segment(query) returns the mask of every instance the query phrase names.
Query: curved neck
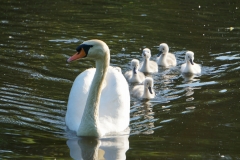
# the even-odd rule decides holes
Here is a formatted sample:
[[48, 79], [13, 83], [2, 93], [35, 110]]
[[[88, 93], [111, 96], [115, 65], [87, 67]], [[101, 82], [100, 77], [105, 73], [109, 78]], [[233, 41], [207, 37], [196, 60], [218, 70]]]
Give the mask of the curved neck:
[[150, 96], [150, 95], [149, 91], [147, 87], [144, 87], [143, 97], [141, 98], [149, 98]]
[[101, 136], [101, 132], [98, 130], [99, 122], [99, 109], [100, 99], [103, 83], [106, 76], [107, 71], [110, 61], [110, 57], [108, 53], [104, 60], [102, 59], [96, 61], [96, 70], [94, 76], [89, 92], [84, 111], [78, 131], [77, 135], [80, 136], [90, 136], [99, 137]]
[[168, 53], [163, 53], [160, 57], [160, 61], [163, 61], [161, 62], [165, 61], [165, 60], [167, 56], [165, 55]]
[[147, 58], [145, 59], [144, 59], [142, 67], [142, 70], [140, 71], [144, 72], [148, 72], [149, 68], [148, 69], [149, 63], [149, 59]]

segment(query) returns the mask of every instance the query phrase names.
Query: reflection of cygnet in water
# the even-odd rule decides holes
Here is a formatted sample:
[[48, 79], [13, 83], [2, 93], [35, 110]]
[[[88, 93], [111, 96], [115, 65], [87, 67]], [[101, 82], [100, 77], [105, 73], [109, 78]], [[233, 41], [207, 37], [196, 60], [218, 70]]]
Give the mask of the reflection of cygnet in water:
[[145, 77], [144, 73], [140, 72], [139, 69], [139, 60], [135, 59], [134, 58], [131, 62], [131, 66], [132, 70], [126, 72], [124, 75], [128, 82], [133, 83], [142, 83], [145, 78]]
[[125, 160], [126, 158], [126, 152], [129, 148], [129, 143], [128, 139], [129, 135], [119, 135], [119, 136], [100, 139], [89, 137], [82, 137], [78, 138], [70, 139], [66, 142], [70, 150], [70, 156], [75, 160], [100, 160], [98, 159], [105, 160]]
[[195, 78], [199, 76], [192, 74], [182, 74], [182, 76], [184, 79], [184, 81], [182, 82], [186, 83], [190, 83], [200, 80]]
[[151, 99], [155, 97], [155, 93], [153, 88], [154, 82], [153, 84], [153, 79], [150, 77], [146, 77], [143, 83], [143, 85], [138, 85], [133, 87], [132, 93], [133, 97], [135, 97], [141, 99]]
[[200, 65], [193, 62], [194, 58], [194, 53], [191, 51], [187, 51], [185, 57], [185, 62], [187, 63], [182, 64], [181, 67], [181, 72], [185, 74], [201, 74], [201, 67]]

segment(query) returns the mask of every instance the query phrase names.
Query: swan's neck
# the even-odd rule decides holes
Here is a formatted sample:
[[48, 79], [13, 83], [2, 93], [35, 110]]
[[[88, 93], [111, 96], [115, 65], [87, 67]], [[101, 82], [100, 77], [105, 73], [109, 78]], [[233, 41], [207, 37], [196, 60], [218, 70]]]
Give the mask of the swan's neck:
[[138, 70], [137, 69], [135, 74], [133, 70], [132, 72], [132, 76], [130, 81], [140, 81], [139, 74]]
[[84, 112], [81, 121], [78, 131], [77, 135], [80, 136], [90, 136], [99, 137], [101, 136], [101, 132], [99, 129], [99, 110], [100, 98], [102, 90], [103, 83], [106, 76], [107, 71], [109, 64], [109, 57], [105, 57], [107, 58], [104, 60], [97, 60], [96, 63], [96, 71], [90, 88], [89, 93], [84, 110]]
[[150, 98], [151, 96], [151, 95], [147, 87], [144, 87], [143, 97], [141, 98]]
[[143, 62], [143, 64], [142, 68], [143, 68], [142, 72], [149, 72], [149, 66], [148, 68], [149, 64], [149, 58], [145, 58]]
[[[192, 65], [189, 60], [186, 60], [186, 65], [190, 67], [192, 67]], [[194, 62], [193, 61], [193, 63], [194, 63]]]
[[161, 63], [162, 62], [165, 62], [166, 60], [167, 55], [166, 57], [167, 53], [163, 53], [160, 58]]

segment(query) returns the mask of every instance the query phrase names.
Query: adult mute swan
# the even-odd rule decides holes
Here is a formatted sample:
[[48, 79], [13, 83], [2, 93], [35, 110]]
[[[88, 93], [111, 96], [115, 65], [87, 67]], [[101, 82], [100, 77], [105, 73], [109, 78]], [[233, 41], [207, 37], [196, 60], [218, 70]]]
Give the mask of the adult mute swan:
[[135, 59], [134, 58], [131, 62], [131, 66], [132, 70], [128, 71], [124, 74], [125, 78], [131, 83], [142, 83], [145, 78], [145, 77], [144, 73], [143, 73], [138, 70], [139, 68], [139, 60]]
[[187, 51], [185, 55], [185, 62], [187, 62], [181, 65], [181, 71], [182, 73], [195, 74], [201, 74], [201, 65], [197, 64], [193, 62], [194, 58], [194, 53], [191, 51]]
[[144, 48], [146, 49], [143, 49], [142, 55], [143, 59], [143, 63], [142, 61], [141, 64], [140, 71], [145, 73], [149, 73], [158, 72], [158, 66], [156, 62], [150, 60], [151, 56], [151, 50], [148, 48]]
[[67, 109], [65, 120], [67, 127], [77, 133], [77, 136], [83, 136], [102, 137], [103, 135], [121, 132], [128, 128], [130, 117], [129, 118], [130, 108], [130, 100], [129, 87], [127, 82], [122, 74], [113, 67], [109, 66], [110, 60], [110, 51], [107, 45], [103, 41], [99, 40], [89, 40], [84, 42], [76, 48], [77, 51], [78, 52], [71, 57], [66, 61], [69, 62], [83, 58], [95, 61], [96, 68], [88, 69], [78, 75], [74, 82], [70, 92]]
[[151, 99], [155, 97], [155, 93], [153, 88], [154, 82], [153, 84], [153, 79], [150, 77], [146, 77], [143, 83], [143, 85], [137, 85], [133, 87], [132, 92], [133, 97], [140, 99]]
[[157, 64], [163, 67], [177, 66], [176, 65], [177, 63], [175, 55], [171, 53], [169, 53], [169, 48], [167, 44], [165, 43], [161, 43], [159, 46], [159, 53], [158, 53], [156, 61], [157, 61]]

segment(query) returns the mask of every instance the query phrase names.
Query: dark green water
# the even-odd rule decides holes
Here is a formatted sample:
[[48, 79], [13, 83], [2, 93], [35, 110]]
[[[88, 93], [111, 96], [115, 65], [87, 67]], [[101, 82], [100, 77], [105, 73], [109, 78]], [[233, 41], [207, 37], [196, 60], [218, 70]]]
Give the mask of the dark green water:
[[[94, 159], [90, 157], [95, 155], [95, 159], [142, 159], [240, 159], [240, 107], [239, 103], [240, 83], [240, 2], [219, 0], [209, 1], [191, 1], [187, 0], [177, 1], [172, 0], [166, 1], [116, 1], [106, 0], [84, 1], [64, 0], [50, 1], [9, 0], [0, 2], [0, 144], [0, 159], [82, 159]], [[66, 129], [64, 120], [69, 91], [76, 76], [86, 69], [94, 66], [94, 62], [88, 61], [67, 64], [66, 59], [74, 53], [77, 46], [83, 41], [95, 38], [100, 39], [106, 42], [111, 50], [111, 65], [121, 67], [123, 73], [130, 69], [129, 62], [134, 58], [141, 60], [141, 51], [145, 46], [152, 50], [152, 60], [156, 59], [158, 45], [163, 42], [168, 43], [171, 52], [175, 53], [178, 63], [177, 67], [170, 69], [163, 69], [154, 75], [155, 84], [154, 88], [157, 94], [157, 99], [146, 102], [131, 98], [131, 119], [130, 124], [131, 132], [129, 136], [112, 137], [103, 139], [80, 139]], [[186, 50], [192, 50], [195, 54], [195, 62], [202, 64], [202, 76], [193, 78], [191, 82], [186, 82], [179, 72], [180, 65], [184, 62], [184, 55]]]

